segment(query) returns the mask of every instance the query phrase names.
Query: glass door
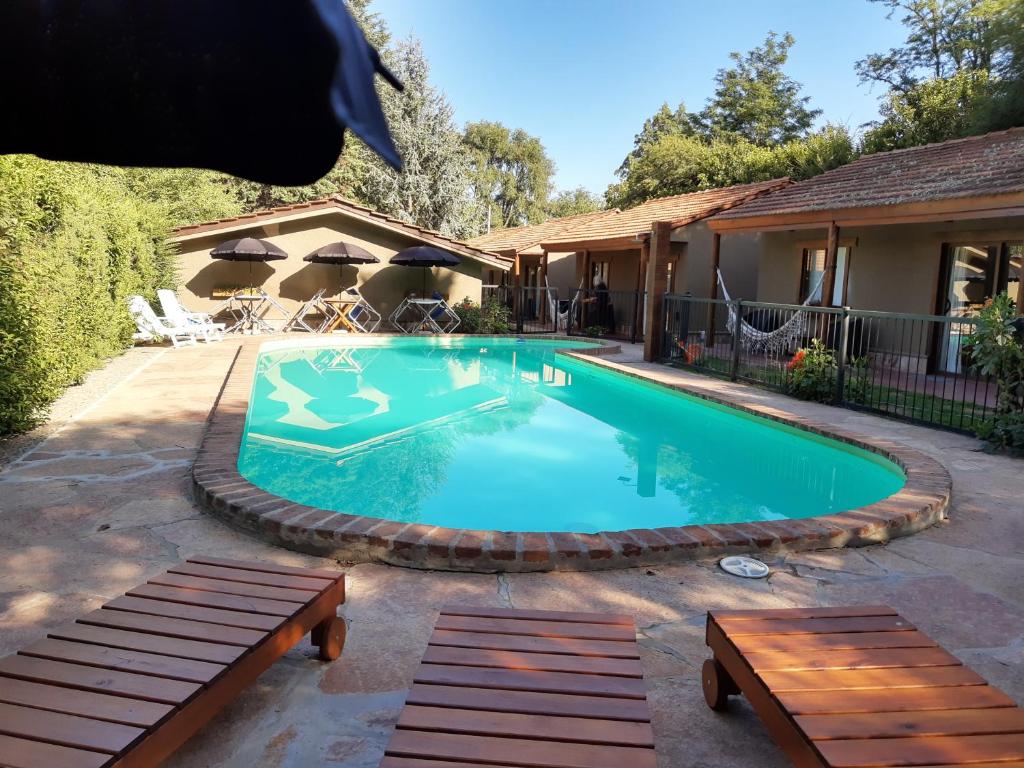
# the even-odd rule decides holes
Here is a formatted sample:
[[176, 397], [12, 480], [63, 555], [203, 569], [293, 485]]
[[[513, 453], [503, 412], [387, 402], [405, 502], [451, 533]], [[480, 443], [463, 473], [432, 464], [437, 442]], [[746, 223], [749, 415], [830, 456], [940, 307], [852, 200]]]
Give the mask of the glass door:
[[979, 244], [951, 246], [948, 251], [947, 268], [942, 313], [955, 320], [946, 325], [943, 339], [939, 349], [940, 369], [950, 373], [960, 373], [964, 366], [964, 341], [973, 329], [973, 324], [955, 322], [956, 318], [970, 317], [976, 314], [995, 293], [1001, 249], [1000, 245]]

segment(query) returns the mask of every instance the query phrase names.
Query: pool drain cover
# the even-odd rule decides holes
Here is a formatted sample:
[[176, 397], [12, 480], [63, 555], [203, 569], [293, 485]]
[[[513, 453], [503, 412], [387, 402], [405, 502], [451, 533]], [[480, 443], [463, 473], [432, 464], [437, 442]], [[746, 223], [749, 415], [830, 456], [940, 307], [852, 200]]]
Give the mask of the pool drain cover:
[[770, 568], [764, 563], [751, 557], [743, 556], [728, 556], [719, 561], [720, 567], [726, 572], [739, 577], [755, 579], [764, 578], [770, 574]]

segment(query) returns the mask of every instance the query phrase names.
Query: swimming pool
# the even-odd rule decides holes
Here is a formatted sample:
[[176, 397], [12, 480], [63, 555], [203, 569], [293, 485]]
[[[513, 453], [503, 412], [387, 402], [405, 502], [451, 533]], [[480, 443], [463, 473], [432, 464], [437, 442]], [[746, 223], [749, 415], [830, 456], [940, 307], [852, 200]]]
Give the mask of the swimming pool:
[[523, 340], [507, 337], [365, 339], [351, 345], [266, 348], [258, 357], [237, 471], [255, 486], [296, 503], [347, 514], [451, 528], [508, 531], [590, 532], [813, 517], [869, 505], [898, 491], [905, 483], [904, 471], [882, 456], [555, 354], [555, 349], [589, 346], [586, 342]]

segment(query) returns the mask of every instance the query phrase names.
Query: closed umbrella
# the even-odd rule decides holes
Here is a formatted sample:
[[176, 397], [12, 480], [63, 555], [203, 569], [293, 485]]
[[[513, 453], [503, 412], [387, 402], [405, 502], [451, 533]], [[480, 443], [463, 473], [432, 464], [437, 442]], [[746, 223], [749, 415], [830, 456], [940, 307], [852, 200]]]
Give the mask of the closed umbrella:
[[433, 267], [454, 267], [461, 263], [460, 259], [450, 252], [430, 246], [415, 246], [403, 250], [390, 259], [389, 263], [402, 266], [414, 267], [423, 269], [423, 293], [426, 294], [426, 271]]

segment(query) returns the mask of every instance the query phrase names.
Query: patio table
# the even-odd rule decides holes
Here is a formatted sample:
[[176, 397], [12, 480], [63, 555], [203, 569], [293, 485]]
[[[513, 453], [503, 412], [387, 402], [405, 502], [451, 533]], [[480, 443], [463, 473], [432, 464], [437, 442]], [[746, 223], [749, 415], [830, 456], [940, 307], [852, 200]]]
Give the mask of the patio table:
[[333, 317], [329, 318], [322, 330], [325, 332], [330, 333], [338, 329], [339, 326], [344, 325], [347, 330], [351, 332], [356, 332], [358, 331], [348, 319], [348, 314], [358, 301], [345, 298], [333, 298], [321, 300], [336, 314]]
[[[433, 333], [445, 333], [444, 329], [435, 321], [432, 315], [436, 309], [447, 306], [443, 299], [408, 297], [395, 310], [389, 318], [390, 323], [399, 331], [408, 334], [418, 333], [426, 327]], [[411, 315], [413, 319], [405, 321], [406, 325], [402, 325], [403, 315]]]
[[276, 330], [260, 313], [267, 306], [273, 307], [287, 317], [287, 312], [281, 304], [264, 291], [260, 290], [254, 293], [236, 293], [228, 300], [226, 310], [236, 318], [236, 322], [228, 328], [225, 332], [243, 332], [247, 330], [251, 333], [272, 332]]

